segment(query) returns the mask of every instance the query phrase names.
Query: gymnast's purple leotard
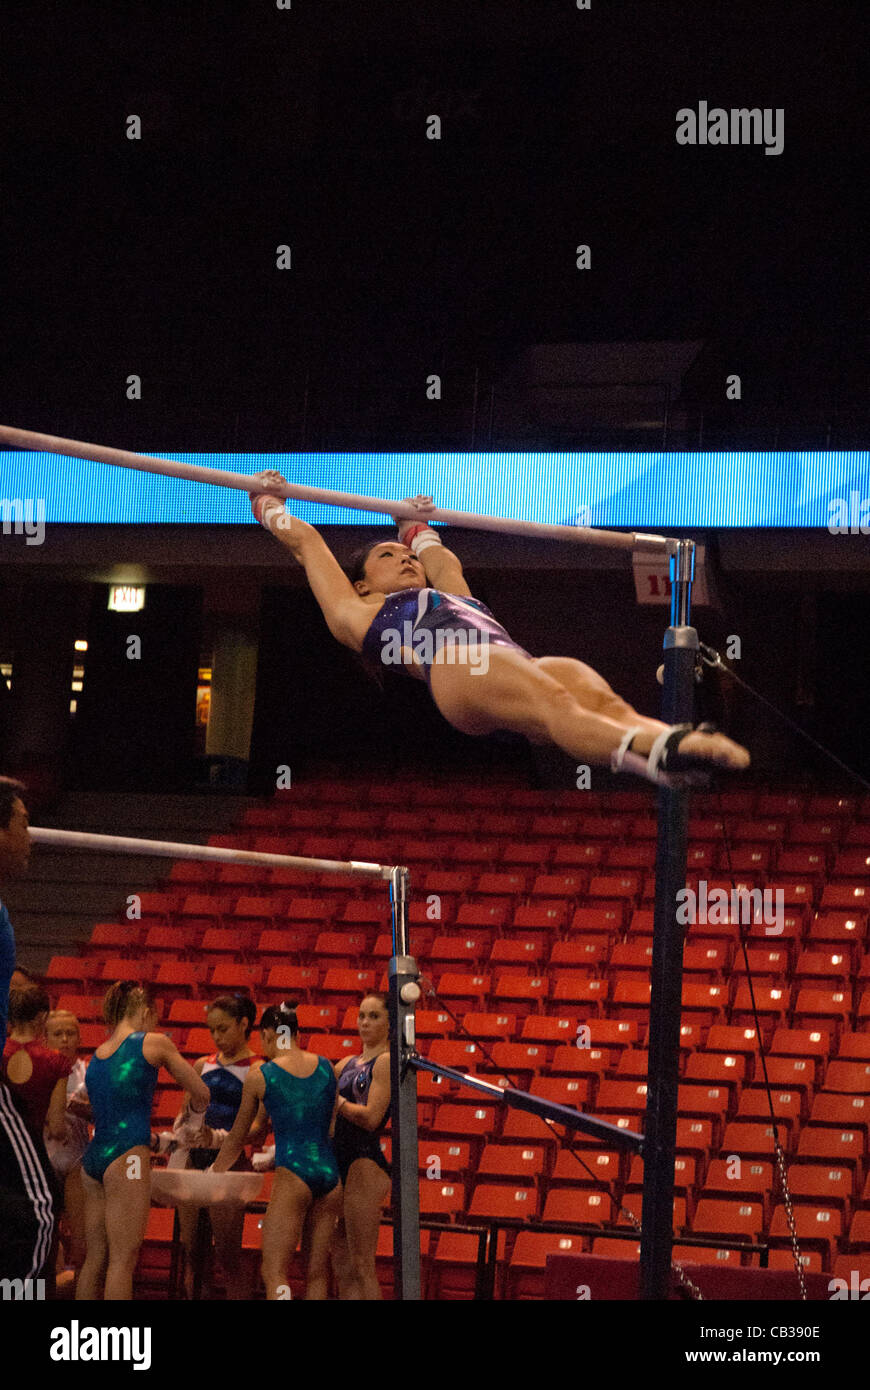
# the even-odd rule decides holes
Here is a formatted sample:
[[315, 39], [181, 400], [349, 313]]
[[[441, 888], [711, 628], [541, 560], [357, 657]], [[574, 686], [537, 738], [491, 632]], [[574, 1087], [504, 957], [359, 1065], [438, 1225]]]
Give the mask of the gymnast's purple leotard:
[[[390, 595], [371, 623], [363, 641], [363, 656], [374, 664], [407, 672], [409, 664], [415, 665], [430, 683], [432, 657], [444, 648], [448, 659], [457, 663], [475, 665], [473, 658], [485, 647], [496, 645], [512, 648], [531, 660], [535, 659], [514, 641], [482, 602], [474, 598], [457, 596], [430, 588], [401, 590]], [[413, 653], [414, 660], [405, 664], [401, 650]]]

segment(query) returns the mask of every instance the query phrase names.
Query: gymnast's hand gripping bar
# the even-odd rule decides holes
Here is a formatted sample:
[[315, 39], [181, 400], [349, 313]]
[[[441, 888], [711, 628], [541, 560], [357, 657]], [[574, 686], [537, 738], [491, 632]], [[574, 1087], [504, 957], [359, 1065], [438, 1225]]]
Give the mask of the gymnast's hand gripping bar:
[[[252, 475], [165, 459], [0, 425], [0, 444], [39, 453], [50, 453], [192, 481], [228, 487], [247, 492], [263, 492], [280, 498], [313, 501], [340, 508], [373, 512], [408, 520], [421, 520], [421, 513], [407, 504], [290, 483], [264, 485], [262, 480]], [[439, 521], [452, 526], [647, 553], [672, 554], [678, 542], [669, 538], [637, 532], [620, 532], [589, 527], [547, 524], [435, 508], [426, 514], [426, 520]]]

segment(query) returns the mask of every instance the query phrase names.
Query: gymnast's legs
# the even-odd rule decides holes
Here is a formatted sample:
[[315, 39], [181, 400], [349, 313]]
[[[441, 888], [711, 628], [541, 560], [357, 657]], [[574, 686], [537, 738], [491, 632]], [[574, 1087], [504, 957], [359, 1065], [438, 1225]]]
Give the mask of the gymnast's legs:
[[[490, 645], [487, 672], [478, 672], [468, 664], [450, 663], [448, 650], [436, 655], [431, 668], [431, 692], [442, 715], [463, 734], [480, 735], [503, 729], [523, 734], [535, 743], [554, 743], [580, 762], [607, 766], [629, 728], [640, 726], [631, 746], [636, 754], [648, 754], [656, 738], [669, 727], [657, 720], [639, 716], [590, 667], [567, 658], [528, 659], [509, 647]], [[723, 735], [692, 732], [682, 738], [679, 751], [724, 769], [739, 770], [749, 765], [748, 751]]]

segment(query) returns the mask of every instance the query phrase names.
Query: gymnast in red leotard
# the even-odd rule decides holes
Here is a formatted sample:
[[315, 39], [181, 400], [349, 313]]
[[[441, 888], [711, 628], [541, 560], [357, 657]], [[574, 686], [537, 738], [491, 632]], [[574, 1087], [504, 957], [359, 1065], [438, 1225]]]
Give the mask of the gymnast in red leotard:
[[[675, 785], [696, 780], [715, 769], [740, 770], [749, 765], [749, 752], [722, 734], [686, 725], [671, 726], [637, 713], [591, 666], [567, 657], [534, 657], [516, 645], [483, 605], [471, 596], [460, 562], [424, 520], [434, 507], [429, 497], [408, 499], [421, 516], [418, 522], [399, 521], [399, 540], [382, 540], [367, 546], [348, 578], [316, 529], [287, 512], [283, 500], [260, 493], [251, 495], [253, 514], [300, 562], [332, 635], [349, 649], [427, 682], [439, 712], [460, 732], [480, 736], [500, 729], [520, 733], [535, 743], [552, 743], [580, 762], [639, 772], [651, 781]], [[269, 470], [258, 475], [266, 483], [283, 483], [282, 475]]]

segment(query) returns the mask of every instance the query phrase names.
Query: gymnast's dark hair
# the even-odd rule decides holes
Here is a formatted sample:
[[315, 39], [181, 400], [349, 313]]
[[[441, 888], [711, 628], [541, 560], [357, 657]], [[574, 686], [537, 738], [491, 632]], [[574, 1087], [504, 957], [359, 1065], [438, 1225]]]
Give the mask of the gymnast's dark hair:
[[15, 800], [22, 798], [26, 791], [25, 785], [16, 779], [0, 776], [0, 830], [8, 829], [12, 816], [12, 810]]
[[103, 1005], [103, 1015], [105, 1022], [111, 1026], [117, 1026], [122, 1020], [135, 1014], [143, 1006], [152, 1006], [152, 1000], [150, 992], [147, 986], [139, 982], [119, 981], [111, 985], [104, 998]]
[[253, 1001], [247, 996], [241, 993], [221, 995], [209, 1004], [206, 1012], [208, 1013], [215, 1009], [220, 1009], [238, 1022], [247, 1019], [248, 1026], [246, 1034], [246, 1038], [250, 1036], [256, 1020], [256, 1007]]
[[38, 985], [31, 985], [26, 987], [13, 989], [9, 993], [8, 1016], [10, 1024], [32, 1023], [41, 1014], [50, 1012], [50, 999], [45, 989]]
[[395, 537], [383, 537], [378, 540], [368, 543], [352, 552], [344, 568], [349, 579], [352, 584], [365, 578], [365, 569], [368, 557], [372, 549], [381, 544], [400, 544]]
[[288, 1027], [292, 1038], [298, 1034], [299, 1027], [296, 1011], [298, 1006], [295, 1000], [290, 1001], [283, 1001], [277, 1005], [268, 1006], [264, 1011], [261, 1017], [259, 1026], [260, 1030], [267, 1029], [277, 1032], [280, 1026]]

